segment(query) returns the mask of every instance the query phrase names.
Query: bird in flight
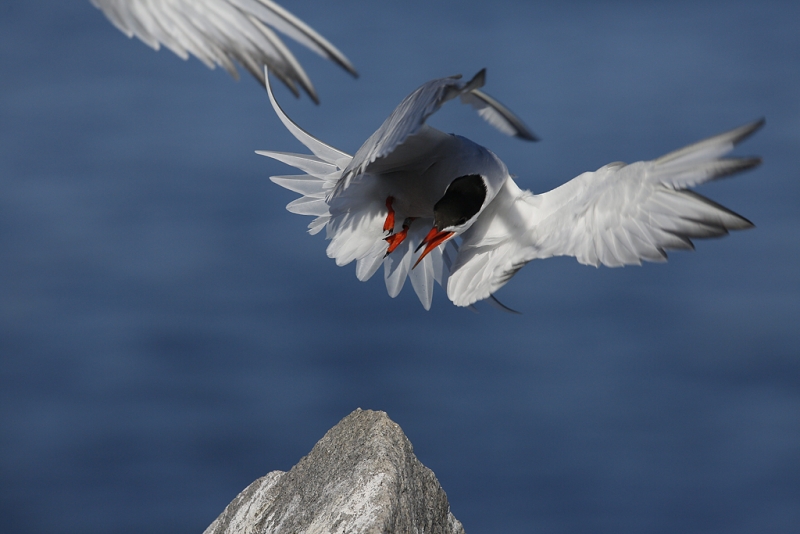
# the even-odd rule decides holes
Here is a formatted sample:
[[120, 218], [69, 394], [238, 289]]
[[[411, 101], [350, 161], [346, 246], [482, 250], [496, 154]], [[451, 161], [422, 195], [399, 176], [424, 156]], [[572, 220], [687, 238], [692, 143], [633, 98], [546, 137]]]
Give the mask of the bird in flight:
[[358, 73], [348, 59], [334, 46], [308, 25], [272, 0], [90, 0], [117, 28], [129, 37], [135, 36], [156, 51], [163, 45], [185, 60], [192, 54], [210, 68], [221, 67], [238, 79], [235, 63], [239, 63], [263, 84], [265, 66], [297, 96], [303, 91], [317, 104], [319, 100], [315, 88], [301, 65], [276, 32], [280, 32], [340, 66], [355, 77]]
[[307, 173], [302, 175], [271, 177], [272, 181], [303, 196], [286, 206], [290, 212], [317, 217], [308, 225], [311, 235], [325, 229], [329, 243], [326, 254], [341, 266], [356, 260], [356, 276], [365, 282], [382, 266], [389, 296], [398, 295], [408, 277], [423, 306], [429, 310], [435, 281], [445, 288], [449, 299], [457, 306], [468, 306], [485, 299], [496, 300], [493, 295], [529, 261], [556, 256], [574, 256], [581, 264], [616, 266], [667, 261], [667, 249], [694, 249], [691, 239], [717, 237], [754, 226], [748, 220], [689, 189], [696, 185], [758, 166], [758, 157], [724, 157], [734, 146], [764, 125], [763, 119], [718, 135], [652, 160], [626, 164], [618, 161], [583, 174], [542, 195], [519, 189], [502, 160], [488, 149], [458, 135], [444, 133], [427, 125], [426, 119], [448, 101], [457, 97], [476, 108], [481, 116], [507, 134], [534, 141], [535, 137], [512, 112], [481, 91], [485, 78], [484, 70], [465, 83], [457, 76], [428, 81], [404, 99], [372, 136], [351, 156], [311, 136], [287, 117], [276, 101], [267, 79], [267, 89], [273, 108], [285, 126], [312, 154], [258, 151]]

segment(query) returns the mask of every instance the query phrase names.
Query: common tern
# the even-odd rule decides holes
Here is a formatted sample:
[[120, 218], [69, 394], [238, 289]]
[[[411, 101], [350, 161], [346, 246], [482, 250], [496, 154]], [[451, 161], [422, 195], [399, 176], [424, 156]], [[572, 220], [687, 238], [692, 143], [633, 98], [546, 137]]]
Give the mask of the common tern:
[[329, 242], [327, 253], [340, 267], [355, 260], [358, 280], [367, 280], [383, 265], [388, 294], [395, 298], [408, 276], [424, 308], [430, 309], [434, 280], [446, 288], [448, 298], [457, 306], [469, 306], [489, 298], [529, 261], [556, 256], [574, 256], [581, 264], [616, 266], [667, 261], [667, 249], [693, 249], [692, 238], [717, 237], [754, 226], [749, 220], [688, 189], [693, 186], [758, 166], [760, 157], [722, 157], [764, 124], [762, 119], [680, 149], [652, 161], [610, 163], [593, 172], [587, 172], [544, 194], [520, 190], [502, 161], [489, 150], [459, 135], [442, 133], [424, 123], [445, 102], [456, 97], [478, 108], [480, 114], [505, 133], [532, 140], [534, 135], [510, 111], [480, 91], [485, 71], [464, 84], [458, 76], [429, 81], [405, 98], [380, 127], [352, 157], [313, 137], [288, 118], [276, 101], [267, 78], [267, 89], [273, 108], [285, 126], [312, 154], [257, 151], [305, 172], [300, 176], [274, 176], [270, 180], [303, 196], [287, 205], [289, 212], [317, 216], [308, 228], [313, 235], [325, 228]]
[[129, 37], [135, 36], [155, 50], [164, 45], [184, 60], [192, 54], [210, 68], [220, 66], [238, 79], [235, 62], [239, 63], [263, 84], [265, 65], [298, 97], [300, 88], [318, 103], [318, 96], [308, 76], [298, 61], [274, 30], [282, 33], [337, 64], [356, 77], [356, 69], [339, 50], [304, 22], [271, 0], [90, 0], [117, 28]]

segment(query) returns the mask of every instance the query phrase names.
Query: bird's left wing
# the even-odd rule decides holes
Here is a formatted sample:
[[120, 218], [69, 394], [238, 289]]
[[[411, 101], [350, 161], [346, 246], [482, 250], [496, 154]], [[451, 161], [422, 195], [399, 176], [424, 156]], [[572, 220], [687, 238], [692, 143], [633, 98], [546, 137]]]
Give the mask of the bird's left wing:
[[478, 89], [485, 84], [485, 68], [467, 82], [461, 82], [459, 75], [429, 81], [414, 91], [401, 102], [384, 122], [367, 140], [359, 149], [343, 173], [343, 177], [334, 190], [333, 195], [345, 189], [354, 176], [368, 172], [370, 165], [379, 160], [385, 160], [414, 135], [422, 132], [427, 118], [437, 111], [444, 103], [457, 97], [461, 97], [462, 102], [473, 106], [485, 120], [505, 134], [528, 140], [537, 140], [534, 135], [521, 120], [508, 109], [493, 98]]
[[135, 36], [157, 51], [163, 45], [185, 60], [191, 54], [198, 58], [210, 68], [220, 65], [234, 77], [238, 77], [234, 61], [239, 63], [263, 83], [263, 71], [265, 65], [289, 87], [295, 95], [299, 95], [298, 84], [316, 103], [318, 99], [312, 83], [300, 64], [273, 29], [279, 31], [340, 66], [352, 74], [358, 75], [349, 60], [333, 45], [301, 20], [271, 0], [91, 0], [117, 28], [129, 37]]
[[722, 157], [764, 124], [760, 120], [689, 146], [656, 159], [632, 164], [612, 163], [594, 172], [585, 173], [549, 192], [539, 195], [520, 190], [511, 179], [463, 237], [463, 241], [448, 284], [448, 295], [457, 305], [467, 305], [488, 297], [503, 285], [530, 260], [564, 255], [575, 256], [579, 263], [614, 267], [650, 261], [665, 261], [667, 249], [693, 249], [691, 239], [723, 236], [731, 230], [751, 228], [752, 222], [687, 188], [757, 166], [762, 161], [757, 157], [735, 158]]

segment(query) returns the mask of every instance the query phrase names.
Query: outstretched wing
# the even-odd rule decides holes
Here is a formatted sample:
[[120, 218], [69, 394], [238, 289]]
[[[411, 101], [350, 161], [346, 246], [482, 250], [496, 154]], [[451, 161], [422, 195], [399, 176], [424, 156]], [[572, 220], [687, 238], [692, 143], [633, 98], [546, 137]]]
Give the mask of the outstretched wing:
[[460, 75], [429, 81], [417, 89], [403, 100], [383, 123], [358, 150], [343, 174], [343, 178], [334, 190], [333, 195], [345, 189], [354, 176], [368, 172], [370, 165], [389, 156], [412, 136], [421, 132], [428, 117], [434, 113], [447, 101], [460, 96], [463, 102], [472, 105], [484, 119], [503, 133], [529, 140], [537, 139], [517, 116], [497, 101], [479, 90], [485, 84], [485, 68], [467, 82], [460, 82]]
[[220, 65], [234, 77], [238, 77], [234, 61], [239, 63], [263, 84], [265, 65], [288, 86], [295, 95], [299, 96], [298, 85], [317, 103], [316, 90], [299, 62], [273, 30], [281, 32], [322, 56], [336, 63], [353, 75], [357, 75], [353, 66], [340, 51], [305, 23], [271, 0], [91, 0], [117, 28], [129, 37], [135, 36], [157, 51], [162, 44], [184, 59], [193, 54], [210, 68]]
[[539, 195], [523, 192], [510, 180], [464, 236], [462, 245], [448, 285], [448, 295], [457, 305], [467, 305], [489, 296], [502, 286], [526, 263], [534, 259], [566, 255], [575, 256], [579, 263], [614, 267], [650, 261], [665, 261], [667, 249], [693, 249], [692, 238], [720, 237], [732, 230], [751, 228], [752, 222], [687, 188], [757, 166], [761, 158], [727, 158], [721, 157], [765, 123], [760, 120], [689, 146], [652, 161], [631, 164], [611, 163], [594, 172], [585, 173], [549, 192]]

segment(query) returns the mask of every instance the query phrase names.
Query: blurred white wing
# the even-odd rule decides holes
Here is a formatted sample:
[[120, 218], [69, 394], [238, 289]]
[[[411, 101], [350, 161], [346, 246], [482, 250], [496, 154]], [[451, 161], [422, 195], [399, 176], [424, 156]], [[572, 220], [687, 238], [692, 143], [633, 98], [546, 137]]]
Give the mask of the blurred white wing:
[[754, 167], [760, 163], [760, 158], [722, 158], [738, 143], [756, 131], [765, 123], [761, 120], [692, 145], [652, 161], [631, 164], [611, 163], [594, 172], [585, 173], [549, 192], [539, 195], [521, 191], [511, 179], [465, 235], [448, 284], [448, 296], [458, 305], [467, 305], [488, 297], [503, 285], [530, 260], [565, 255], [575, 256], [580, 263], [615, 267], [647, 261], [666, 261], [666, 249], [693, 249], [691, 238], [721, 237], [730, 231], [752, 227], [752, 222], [687, 188]]
[[355, 75], [355, 69], [343, 54], [323, 37], [299, 19], [271, 0], [91, 0], [117, 28], [129, 37], [135, 36], [157, 51], [163, 45], [185, 60], [193, 54], [210, 68], [220, 65], [234, 77], [238, 77], [234, 62], [238, 62], [263, 83], [265, 65], [288, 86], [295, 95], [299, 95], [298, 85], [317, 103], [316, 92], [305, 71], [274, 30], [281, 32]]
[[417, 89], [403, 100], [383, 123], [358, 150], [350, 163], [343, 173], [343, 178], [333, 191], [334, 195], [346, 188], [354, 176], [368, 172], [369, 166], [380, 159], [385, 159], [412, 136], [421, 132], [427, 118], [437, 111], [446, 102], [460, 95], [462, 102], [472, 105], [485, 120], [505, 134], [529, 140], [537, 139], [517, 116], [493, 98], [478, 90], [485, 82], [485, 68], [467, 82], [460, 82], [460, 75], [429, 81]]

